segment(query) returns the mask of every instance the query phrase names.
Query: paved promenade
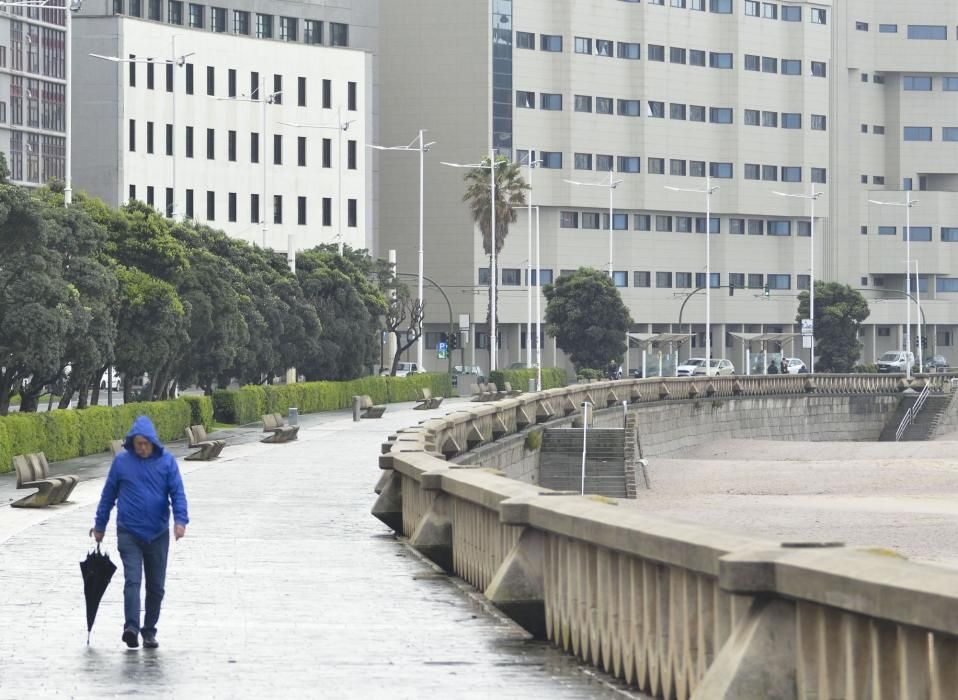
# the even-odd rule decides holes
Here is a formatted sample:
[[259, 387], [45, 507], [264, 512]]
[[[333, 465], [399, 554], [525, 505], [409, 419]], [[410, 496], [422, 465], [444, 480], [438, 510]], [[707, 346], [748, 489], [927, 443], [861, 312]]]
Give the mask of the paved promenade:
[[[0, 479], [0, 698], [92, 697], [259, 698], [591, 698], [622, 697], [547, 645], [528, 642], [515, 625], [492, 614], [457, 585], [414, 556], [370, 515], [380, 444], [388, 433], [429, 416], [406, 405], [390, 407], [382, 420], [354, 423], [346, 413], [302, 417], [299, 442], [264, 446], [250, 430], [229, 431], [230, 446], [212, 463], [182, 462], [192, 521], [186, 538], [171, 546], [165, 608], [159, 624], [160, 650], [127, 650], [122, 644], [122, 570], [118, 572], [105, 597], [89, 648], [86, 639], [82, 585], [77, 562], [84, 557], [107, 458], [85, 459], [66, 466], [85, 477], [75, 492], [74, 504], [40, 511], [6, 507], [14, 493], [10, 474]], [[105, 545], [117, 562], [113, 521]]]

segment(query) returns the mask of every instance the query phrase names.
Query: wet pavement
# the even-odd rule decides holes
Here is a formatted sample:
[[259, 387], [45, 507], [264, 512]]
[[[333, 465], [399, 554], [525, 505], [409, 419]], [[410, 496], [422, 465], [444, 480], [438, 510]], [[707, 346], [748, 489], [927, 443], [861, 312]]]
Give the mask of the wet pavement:
[[[398, 541], [370, 514], [380, 444], [387, 434], [437, 412], [415, 412], [406, 404], [390, 407], [382, 420], [354, 423], [346, 412], [301, 417], [300, 440], [283, 446], [256, 443], [261, 434], [247, 428], [228, 431], [230, 444], [215, 463], [181, 462], [192, 519], [186, 538], [171, 546], [166, 597], [159, 627], [160, 650], [127, 650], [122, 644], [122, 571], [118, 572], [104, 598], [89, 648], [86, 644], [84, 605], [78, 561], [86, 555], [96, 502], [107, 463], [106, 455], [55, 467], [83, 475], [71, 505], [35, 511], [0, 508], [0, 698], [143, 696], [181, 698], [281, 697], [304, 698], [600, 698], [623, 697], [600, 677], [545, 644], [529, 642], [522, 630], [486, 607], [463, 583], [440, 574]], [[0, 503], [13, 494], [11, 476], [0, 477]], [[112, 521], [104, 544], [118, 562]]]

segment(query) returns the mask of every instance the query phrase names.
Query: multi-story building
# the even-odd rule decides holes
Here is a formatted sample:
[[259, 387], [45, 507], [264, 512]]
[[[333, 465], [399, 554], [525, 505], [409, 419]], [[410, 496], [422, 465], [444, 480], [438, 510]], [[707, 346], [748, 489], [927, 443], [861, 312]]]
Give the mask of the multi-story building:
[[64, 0], [51, 0], [46, 7], [0, 6], [0, 152], [5, 153], [12, 181], [25, 185], [41, 185], [53, 179], [64, 181], [66, 176], [67, 131], [66, 124], [67, 77], [66, 68], [66, 9]]
[[374, 137], [372, 52], [353, 45], [375, 46], [374, 24], [350, 25], [345, 12], [299, 2], [230, 2], [217, 6], [171, 0], [120, 1], [88, 4], [74, 19], [75, 169], [76, 185], [114, 204], [138, 198], [171, 215], [206, 223], [239, 238], [281, 250], [338, 242], [357, 248], [371, 247], [374, 241], [372, 184], [367, 145]]
[[[426, 160], [426, 275], [442, 285], [453, 302], [453, 315], [470, 314], [473, 327], [462, 360], [485, 364], [488, 263], [462, 197], [460, 175], [438, 161], [474, 162], [494, 148], [519, 162], [538, 161], [531, 198], [539, 213], [542, 269], [530, 276], [547, 282], [582, 265], [609, 268], [609, 190], [567, 183], [621, 181], [613, 193], [611, 274], [635, 320], [630, 364], [637, 367], [643, 341], [671, 336], [682, 357], [704, 353], [706, 294], [693, 291], [706, 285], [706, 228], [710, 229], [712, 356], [730, 358], [742, 372], [746, 348], [759, 353], [762, 338], [782, 337], [786, 354], [807, 357], [796, 320], [798, 295], [814, 277], [865, 289], [872, 310], [863, 337], [865, 362], [903, 343], [906, 312], [904, 208], [872, 204], [868, 201], [904, 202], [906, 189], [922, 190], [912, 213], [911, 256], [918, 264], [927, 354], [942, 353], [958, 364], [954, 346], [958, 317], [958, 157], [958, 5], [942, 0], [903, 4], [889, 0], [823, 0], [816, 2], [759, 2], [751, 0], [406, 0], [382, 5], [382, 142], [406, 142], [422, 127], [436, 143]], [[528, 283], [528, 220], [521, 210], [499, 258], [501, 366], [525, 359]], [[418, 236], [418, 184], [408, 159], [383, 157], [381, 166], [381, 250], [397, 249], [400, 270], [415, 274]], [[427, 292], [427, 348], [433, 348], [448, 322], [443, 299]], [[822, 193], [816, 204], [813, 252], [809, 200], [777, 195]], [[544, 339], [544, 364], [566, 362], [549, 337]], [[668, 189], [703, 190], [716, 187], [711, 199], [711, 222], [705, 224], [706, 194]], [[652, 357], [670, 344], [645, 344]], [[428, 366], [443, 366], [430, 351]]]

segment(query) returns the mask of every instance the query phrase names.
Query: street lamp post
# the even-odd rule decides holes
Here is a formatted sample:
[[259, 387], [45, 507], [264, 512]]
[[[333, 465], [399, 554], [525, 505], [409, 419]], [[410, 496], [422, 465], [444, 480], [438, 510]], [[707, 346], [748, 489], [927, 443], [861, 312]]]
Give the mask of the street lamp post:
[[[279, 122], [284, 125], [302, 129], [338, 130], [337, 177], [337, 227], [338, 249], [339, 255], [343, 254], [342, 207], [342, 170], [343, 166], [342, 149], [342, 136], [356, 120], [342, 121], [342, 110], [341, 107], [338, 111], [338, 120], [336, 125], [308, 124], [292, 122]], [[290, 245], [292, 252], [292, 264], [295, 265], [295, 250], [292, 237], [290, 240]]]
[[497, 335], [497, 259], [497, 241], [496, 198], [496, 171], [498, 164], [496, 160], [497, 156], [494, 146], [490, 151], [490, 160], [488, 165], [480, 163], [474, 164], [463, 164], [442, 161], [441, 164], [451, 167], [473, 169], [490, 169], [490, 198], [491, 268], [490, 273], [491, 285], [490, 304], [491, 308], [490, 331], [490, 373], [497, 369], [498, 340]]
[[705, 282], [706, 296], [706, 322], [705, 326], [706, 360], [706, 372], [707, 376], [711, 367], [711, 337], [710, 330], [711, 292], [710, 254], [711, 218], [711, 198], [714, 192], [720, 188], [711, 186], [710, 174], [706, 173], [706, 189], [686, 188], [681, 188], [666, 186], [668, 190], [679, 192], [688, 192], [706, 195], [706, 218], [705, 223], [706, 245], [706, 278]]
[[[907, 190], [905, 202], [886, 202], [870, 199], [869, 202], [875, 204], [883, 206], [891, 206], [904, 207], [906, 215], [905, 237], [906, 245], [906, 274], [905, 289], [906, 293], [910, 293], [911, 264], [910, 245], [911, 234], [910, 227], [910, 216], [911, 208], [919, 202], [911, 198], [911, 191]], [[911, 345], [911, 306], [909, 301], [906, 305], [906, 329], [904, 341], [904, 352], [910, 351]], [[912, 375], [911, 370], [911, 363], [907, 363], [906, 377], [910, 380]]]
[[[436, 142], [424, 143], [425, 129], [419, 129], [418, 137], [405, 146], [389, 147], [377, 145], [368, 145], [372, 149], [384, 151], [405, 151], [418, 152], [420, 161], [419, 178], [419, 232], [418, 255], [418, 298], [421, 302], [424, 297], [424, 165], [424, 155]], [[423, 367], [424, 341], [423, 334], [421, 332], [417, 344], [417, 366], [421, 372]], [[418, 146], [412, 145], [418, 142]]]
[[811, 194], [790, 194], [774, 191], [777, 196], [804, 199], [810, 201], [810, 275], [809, 290], [810, 296], [809, 311], [812, 328], [809, 371], [814, 375], [815, 369], [815, 276], [814, 272], [815, 254], [815, 204], [818, 198], [822, 196], [823, 192], [816, 192], [813, 185]]
[[535, 207], [536, 215], [535, 252], [536, 268], [536, 293], [535, 297], [536, 309], [535, 313], [536, 321], [536, 359], [537, 381], [536, 385], [537, 391], [542, 391], [542, 367], [541, 344], [542, 335], [541, 322], [541, 274], [540, 251], [540, 212], [539, 205]]
[[[53, 11], [61, 11], [65, 13], [64, 18], [65, 54], [64, 58], [65, 86], [64, 112], [65, 124], [64, 183], [64, 206], [69, 206], [72, 202], [72, 48], [72, 14], [82, 9], [83, 0], [70, 0], [66, 6], [52, 6], [48, 4], [50, 0], [25, 0], [18, 2], [6, 2], [0, 1], [0, 7], [22, 7]], [[42, 139], [41, 148], [40, 168], [42, 169]]]
[[609, 241], [608, 274], [611, 279], [613, 276], [613, 217], [614, 212], [613, 205], [613, 199], [614, 191], [623, 180], [613, 180], [613, 171], [610, 167], [609, 174], [609, 179], [608, 183], [589, 183], [570, 180], [563, 181], [576, 186], [600, 187], [609, 189]]
[[[527, 201], [528, 235], [527, 240], [528, 244], [527, 251], [527, 311], [526, 364], [527, 368], [531, 368], [533, 364], [532, 359], [532, 297], [533, 293], [532, 272], [533, 268], [532, 247], [532, 215], [533, 207], [532, 203], [533, 177], [535, 167], [541, 164], [540, 160], [532, 161], [532, 152], [530, 148], [527, 154], [528, 184], [530, 193]], [[540, 272], [537, 264], [535, 269], [537, 291]], [[536, 215], [538, 218], [538, 210], [536, 206]]]
[[[185, 66], [187, 57], [193, 56], [195, 52], [177, 55], [176, 46], [177, 35], [173, 35], [171, 39], [171, 59], [155, 61], [151, 58], [127, 58], [90, 53], [91, 57], [115, 63], [144, 63], [149, 64], [154, 63], [169, 64], [180, 67]], [[169, 214], [172, 219], [176, 220], [178, 214], [177, 209], [177, 156], [175, 147], [176, 139], [177, 112], [176, 107], [176, 86], [174, 83], [172, 93], [172, 128], [173, 132], [172, 189], [173, 195]]]

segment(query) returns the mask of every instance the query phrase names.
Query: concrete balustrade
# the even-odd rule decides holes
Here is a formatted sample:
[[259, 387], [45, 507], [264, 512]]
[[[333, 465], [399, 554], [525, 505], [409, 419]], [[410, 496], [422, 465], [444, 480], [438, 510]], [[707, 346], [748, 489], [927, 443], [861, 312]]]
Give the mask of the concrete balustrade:
[[[570, 415], [584, 399], [603, 407], [624, 400], [642, 403], [701, 397], [892, 393], [905, 388], [901, 378], [876, 375], [740, 377], [595, 382], [473, 406], [398, 433], [384, 444], [379, 494], [373, 513], [445, 569], [464, 578], [529, 631], [657, 698], [899, 698], [958, 698], [958, 572], [913, 563], [886, 553], [836, 547], [795, 547], [674, 521], [616, 505], [616, 500], [557, 494], [486, 469], [453, 465], [445, 459], [554, 417]], [[942, 391], [946, 381], [933, 377], [916, 379]]]

